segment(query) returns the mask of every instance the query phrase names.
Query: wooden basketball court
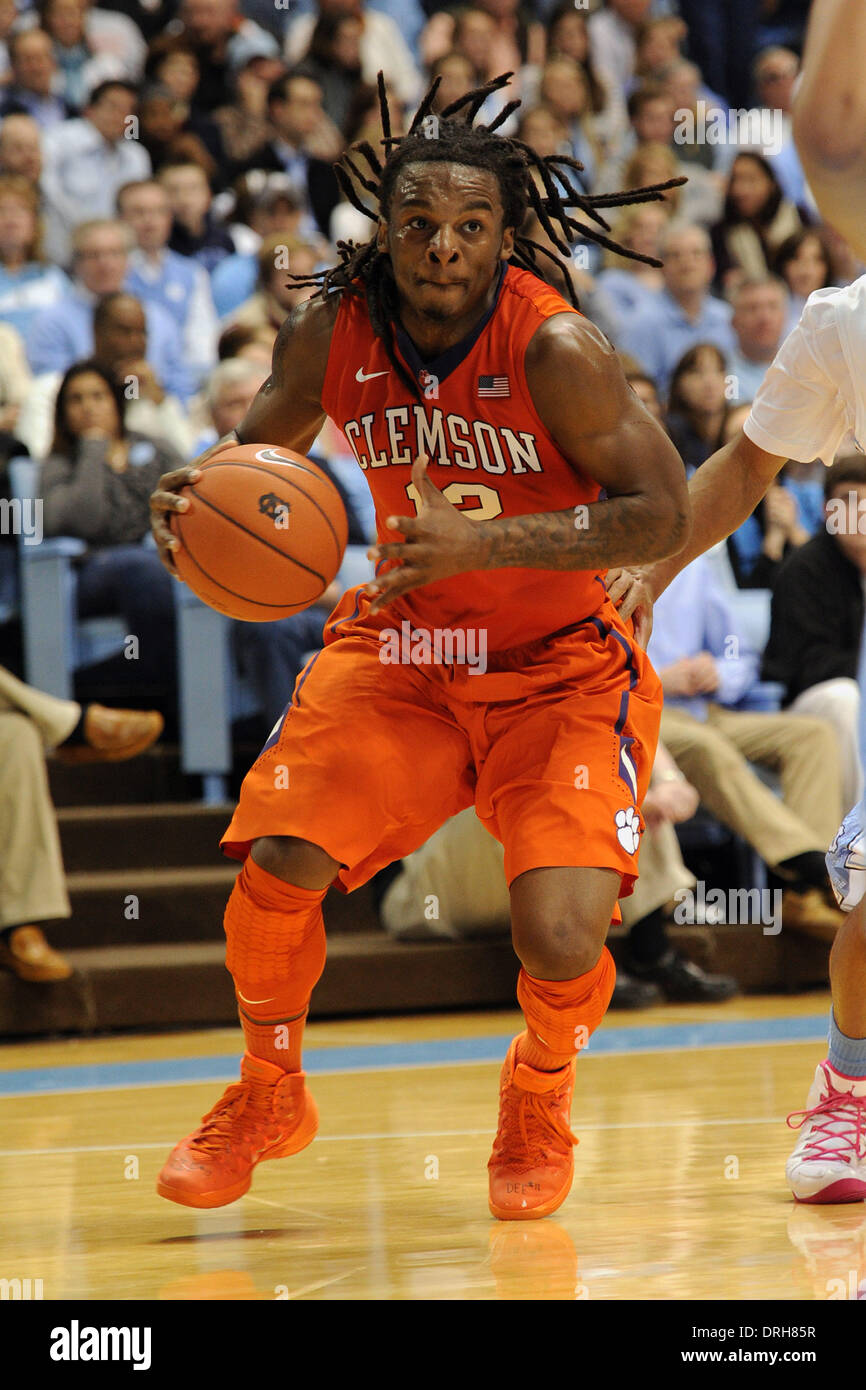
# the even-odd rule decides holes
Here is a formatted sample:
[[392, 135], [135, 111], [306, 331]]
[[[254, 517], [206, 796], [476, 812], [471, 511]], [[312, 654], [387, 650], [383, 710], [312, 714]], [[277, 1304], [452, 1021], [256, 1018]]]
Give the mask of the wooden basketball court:
[[784, 1182], [784, 1162], [795, 1140], [784, 1116], [803, 1106], [815, 1065], [824, 1055], [828, 996], [815, 993], [796, 997], [750, 998], [712, 1007], [668, 1007], [637, 1014], [610, 1014], [579, 1061], [572, 1126], [580, 1137], [573, 1193], [555, 1216], [541, 1222], [499, 1224], [486, 1211], [486, 1164], [495, 1127], [499, 1062], [522, 1017], [515, 1013], [458, 1014], [312, 1024], [305, 1059], [321, 1115], [320, 1135], [304, 1154], [260, 1166], [249, 1195], [225, 1209], [197, 1213], [156, 1196], [154, 1180], [171, 1145], [192, 1129], [237, 1072], [239, 1030], [225, 1029], [164, 1035], [14, 1044], [4, 1048], [0, 1087], [0, 1187], [5, 1195], [1, 1278], [31, 1280], [31, 1295], [46, 1299], [593, 1300], [819, 1299], [854, 1297], [866, 1274], [866, 1204], [819, 1208], [794, 1205]]

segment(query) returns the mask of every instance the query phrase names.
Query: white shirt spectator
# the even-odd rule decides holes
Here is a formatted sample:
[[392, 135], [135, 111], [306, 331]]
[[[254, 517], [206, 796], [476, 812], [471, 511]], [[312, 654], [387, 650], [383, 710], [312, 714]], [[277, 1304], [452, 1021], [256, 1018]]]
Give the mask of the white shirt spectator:
[[45, 250], [50, 259], [62, 265], [69, 262], [71, 232], [82, 220], [113, 216], [117, 190], [127, 182], [148, 178], [151, 172], [150, 155], [136, 139], [121, 139], [110, 145], [87, 118], [78, 118], [65, 122], [52, 131], [50, 140], [45, 141], [45, 165], [42, 178], [42, 189], [45, 202]]
[[[182, 404], [174, 395], [166, 394], [160, 403], [144, 397], [130, 400], [126, 406], [125, 422], [128, 429], [158, 442], [166, 442], [189, 459], [195, 456], [195, 434]], [[54, 407], [62, 376], [61, 372], [45, 372], [32, 379], [15, 428], [15, 435], [24, 442], [33, 458], [44, 458], [50, 453], [54, 431]]]
[[[364, 81], [375, 86], [379, 69], [383, 71], [386, 79], [393, 87], [401, 102], [410, 104], [418, 100], [421, 94], [422, 82], [416, 63], [399, 27], [391, 17], [378, 11], [365, 9], [363, 15], [364, 25], [360, 43], [361, 68]], [[287, 27], [284, 50], [286, 59], [291, 65], [299, 62], [307, 52], [318, 15], [298, 15]]]
[[866, 438], [866, 392], [859, 385], [866, 377], [866, 333], [863, 322], [866, 311], [866, 275], [843, 289], [821, 289], [810, 295], [798, 325], [786, 339], [767, 372], [744, 426], [745, 435], [762, 450], [777, 456], [807, 462], [819, 457], [829, 467], [850, 431], [861, 452]]

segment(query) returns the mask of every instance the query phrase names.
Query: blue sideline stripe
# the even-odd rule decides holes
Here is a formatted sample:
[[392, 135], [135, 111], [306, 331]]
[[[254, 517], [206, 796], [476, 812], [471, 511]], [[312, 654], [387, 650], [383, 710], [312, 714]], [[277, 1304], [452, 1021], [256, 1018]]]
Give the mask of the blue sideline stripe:
[[[0, 1073], [0, 1096], [152, 1086], [238, 1079], [238, 1054], [13, 1070]], [[588, 1050], [591, 1055], [654, 1051], [664, 1052], [731, 1045], [819, 1041], [827, 1036], [826, 1014], [815, 1016], [658, 1025], [629, 1028], [604, 1027], [592, 1037]], [[461, 1063], [501, 1062], [513, 1035], [507, 1035], [312, 1049], [305, 1050], [304, 1065], [307, 1074], [328, 1074]]]

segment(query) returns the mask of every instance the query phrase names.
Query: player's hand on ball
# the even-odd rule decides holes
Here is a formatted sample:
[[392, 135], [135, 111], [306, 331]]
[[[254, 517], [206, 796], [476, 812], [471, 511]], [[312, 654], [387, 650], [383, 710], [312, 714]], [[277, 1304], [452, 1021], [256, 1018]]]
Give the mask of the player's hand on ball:
[[172, 552], [180, 547], [180, 540], [170, 528], [170, 516], [188, 510], [190, 503], [182, 494], [181, 489], [197, 480], [201, 475], [197, 468], [191, 466], [170, 471], [160, 478], [158, 488], [150, 496], [151, 527], [161, 560], [171, 573], [176, 575]]
[[388, 517], [387, 528], [403, 533], [404, 542], [376, 545], [368, 554], [373, 561], [399, 561], [398, 565], [367, 585], [366, 593], [376, 595], [370, 611], [375, 613], [406, 592], [438, 580], [484, 567], [483, 543], [477, 524], [467, 518], [443, 496], [427, 477], [428, 458], [422, 455], [416, 459], [412, 469], [412, 480], [420, 500], [418, 515], [414, 517]]
[[639, 568], [613, 567], [607, 570], [606, 584], [609, 596], [618, 609], [623, 620], [633, 617], [635, 640], [641, 648], [646, 649], [652, 632], [653, 618], [653, 594], [647, 578]]

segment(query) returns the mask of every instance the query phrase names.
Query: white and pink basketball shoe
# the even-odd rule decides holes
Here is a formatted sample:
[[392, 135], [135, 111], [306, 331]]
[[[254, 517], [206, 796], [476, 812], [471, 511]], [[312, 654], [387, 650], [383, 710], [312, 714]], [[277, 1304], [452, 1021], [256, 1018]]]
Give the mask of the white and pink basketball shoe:
[[826, 1060], [818, 1066], [805, 1111], [796, 1112], [788, 1117], [789, 1127], [801, 1130], [797, 1144], [786, 1165], [786, 1175], [796, 1200], [805, 1203], [844, 1203], [866, 1199], [866, 1078], [849, 1078], [835, 1071]]

